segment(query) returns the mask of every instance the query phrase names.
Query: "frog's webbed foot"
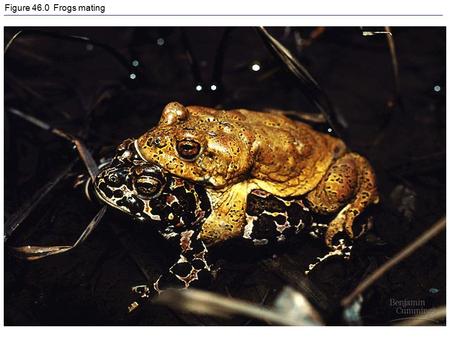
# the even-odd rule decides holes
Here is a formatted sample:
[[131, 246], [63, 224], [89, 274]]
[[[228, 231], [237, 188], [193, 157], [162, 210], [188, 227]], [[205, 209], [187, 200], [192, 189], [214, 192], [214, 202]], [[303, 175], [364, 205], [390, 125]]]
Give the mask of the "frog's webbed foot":
[[307, 270], [305, 270], [305, 275], [307, 275], [315, 268], [320, 264], [331, 257], [336, 256], [340, 256], [344, 258], [346, 260], [350, 259], [352, 246], [352, 242], [347, 240], [344, 238], [339, 238], [338, 243], [332, 246], [330, 251], [328, 252], [324, 255], [320, 257], [317, 257], [315, 262], [310, 264], [309, 265]]
[[337, 227], [338, 231], [334, 232], [336, 228], [332, 229], [331, 235], [327, 242], [327, 238], [329, 227], [332, 223], [329, 225], [317, 223], [312, 223], [310, 234], [316, 238], [320, 238], [320, 234], [323, 234], [325, 228], [325, 239], [330, 250], [324, 255], [320, 257], [313, 263], [309, 264], [308, 268], [305, 272], [306, 275], [312, 271], [318, 265], [329, 258], [335, 256], [340, 256], [346, 260], [350, 259], [353, 245], [353, 239], [357, 239], [373, 227], [373, 218], [369, 216], [365, 223], [359, 225], [360, 229], [356, 232], [351, 227], [351, 236], [347, 233], [345, 226], [341, 227]]

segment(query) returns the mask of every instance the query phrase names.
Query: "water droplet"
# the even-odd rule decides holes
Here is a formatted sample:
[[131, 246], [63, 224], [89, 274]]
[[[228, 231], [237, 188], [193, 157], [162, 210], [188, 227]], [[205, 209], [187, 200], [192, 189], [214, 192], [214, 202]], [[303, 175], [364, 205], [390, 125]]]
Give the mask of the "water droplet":
[[163, 46], [165, 42], [166, 41], [162, 38], [158, 38], [157, 41], [157, 45], [159, 46]]
[[135, 78], [136, 80], [136, 74], [135, 73], [131, 73], [130, 75], [130, 79], [134, 80]]
[[256, 72], [260, 70], [261, 68], [259, 64], [258, 63], [254, 63], [251, 67], [252, 70]]

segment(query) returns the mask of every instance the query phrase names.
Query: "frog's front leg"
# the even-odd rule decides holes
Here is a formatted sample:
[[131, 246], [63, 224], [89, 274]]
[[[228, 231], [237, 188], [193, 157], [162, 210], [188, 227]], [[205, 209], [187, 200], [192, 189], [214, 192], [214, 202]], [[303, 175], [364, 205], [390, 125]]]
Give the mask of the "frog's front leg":
[[175, 242], [181, 251], [178, 259], [169, 269], [165, 274], [161, 275], [153, 285], [154, 289], [159, 293], [163, 290], [171, 287], [176, 288], [187, 288], [191, 286], [206, 286], [211, 282], [212, 276], [212, 270], [208, 260], [208, 250], [201, 238], [199, 229], [194, 230], [190, 229], [186, 229], [170, 240]]
[[331, 248], [333, 248], [333, 239], [337, 233], [344, 231], [352, 239], [355, 237], [353, 231], [353, 223], [355, 219], [369, 204], [378, 202], [378, 196], [376, 188], [374, 172], [367, 160], [358, 154], [353, 153], [349, 153], [338, 159], [329, 169], [327, 173], [316, 188], [305, 196], [309, 205], [314, 212], [321, 214], [331, 214], [341, 209], [336, 216], [329, 224], [325, 236], [325, 242]]
[[[179, 257], [175, 263], [151, 285], [141, 285], [133, 287], [132, 291], [138, 294], [142, 298], [151, 298], [166, 289], [171, 288], [187, 288], [191, 286], [207, 286], [211, 281], [213, 277], [213, 271], [208, 260], [208, 250], [204, 243], [200, 237], [200, 229], [187, 229], [175, 230], [172, 226], [160, 233], [167, 239], [179, 248]], [[130, 312], [135, 308], [131, 308]]]
[[248, 203], [247, 201], [249, 192], [256, 186], [252, 183], [247, 181], [237, 183], [226, 189], [218, 190], [212, 189], [208, 190], [209, 197], [212, 204], [211, 213], [202, 225], [202, 230], [201, 235], [204, 241], [209, 245], [213, 245], [222, 242], [231, 238], [239, 237], [242, 233], [243, 225], [245, 221], [245, 213]]

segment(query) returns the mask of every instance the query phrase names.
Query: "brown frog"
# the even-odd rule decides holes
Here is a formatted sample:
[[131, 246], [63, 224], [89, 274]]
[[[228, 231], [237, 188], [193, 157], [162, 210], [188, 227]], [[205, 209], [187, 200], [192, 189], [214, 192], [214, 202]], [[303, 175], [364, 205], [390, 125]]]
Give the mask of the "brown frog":
[[230, 238], [242, 236], [249, 221], [246, 217], [247, 200], [250, 192], [262, 190], [275, 196], [286, 198], [303, 196], [312, 211], [319, 214], [336, 214], [326, 228], [325, 243], [331, 248], [335, 247], [333, 239], [337, 233], [343, 232], [350, 237], [354, 237], [352, 225], [355, 219], [369, 204], [378, 202], [378, 197], [374, 172], [368, 161], [364, 157], [349, 151], [340, 139], [313, 130], [309, 125], [292, 120], [281, 114], [271, 114], [243, 109], [221, 110], [197, 106], [185, 106], [173, 101], [165, 107], [158, 125], [140, 137], [136, 145], [140, 156], [148, 162], [157, 164], [175, 176], [202, 184], [207, 188], [213, 211], [202, 227], [201, 238], [208, 246]]

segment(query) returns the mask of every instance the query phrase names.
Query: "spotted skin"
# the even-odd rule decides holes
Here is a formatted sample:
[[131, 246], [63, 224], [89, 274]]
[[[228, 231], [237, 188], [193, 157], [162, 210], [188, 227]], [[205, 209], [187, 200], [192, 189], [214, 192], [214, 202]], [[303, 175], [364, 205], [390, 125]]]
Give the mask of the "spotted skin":
[[317, 188], [306, 195], [307, 202], [312, 211], [319, 214], [328, 214], [337, 213], [337, 216], [329, 223], [325, 237], [325, 242], [329, 247], [333, 247], [333, 240], [338, 233], [344, 231], [352, 239], [354, 238], [353, 225], [356, 217], [371, 203], [378, 203], [379, 199], [375, 183], [375, 178], [373, 170], [367, 160], [358, 154], [353, 153], [349, 153], [338, 159], [329, 169], [319, 184]]
[[[149, 287], [144, 285], [132, 289], [143, 298], [148, 298], [169, 287], [186, 288], [193, 286], [207, 286], [215, 274], [208, 257], [208, 247], [218, 243], [210, 240], [210, 234], [205, 231], [205, 225], [215, 217], [213, 210], [215, 200], [214, 195], [203, 185], [176, 177], [160, 167], [145, 160], [140, 153], [135, 140], [129, 139], [120, 144], [110, 164], [102, 168], [94, 183], [95, 193], [101, 201], [131, 216], [138, 221], [148, 223], [178, 250], [179, 256], [176, 262]], [[229, 238], [238, 237], [251, 242], [254, 246], [282, 243], [288, 239], [301, 233], [308, 233], [317, 238], [325, 236], [329, 228], [327, 224], [316, 222], [311, 206], [316, 207], [312, 201], [303, 198], [287, 197], [283, 198], [259, 189], [253, 189], [246, 195], [245, 217], [240, 223], [240, 227], [230, 232]], [[340, 240], [338, 244], [331, 246], [332, 250], [326, 257], [318, 258], [319, 262], [333, 255], [347, 256], [352, 243]], [[231, 228], [226, 224], [216, 224], [216, 229], [223, 232]], [[335, 180], [330, 173], [330, 181]], [[229, 199], [232, 207], [233, 199]], [[311, 268], [318, 264], [314, 263]]]
[[[251, 241], [256, 246], [261, 246], [270, 244], [281, 243], [299, 234], [306, 233], [317, 239], [321, 239], [325, 237], [329, 228], [329, 224], [318, 220], [324, 218], [309, 209], [307, 201], [297, 198], [281, 198], [260, 190], [253, 190], [248, 197], [248, 206], [246, 212], [246, 223], [242, 237]], [[327, 259], [334, 256], [340, 256], [346, 259], [350, 258], [351, 251], [353, 244], [353, 238], [344, 235], [336, 238], [336, 241], [330, 244], [330, 250], [323, 256], [318, 258], [305, 269], [305, 274], [309, 274], [314, 268]], [[364, 224], [357, 235], [361, 237], [370, 227]]]
[[367, 160], [355, 153], [349, 152], [342, 140], [316, 131], [308, 125], [288, 118], [281, 114], [271, 114], [243, 109], [222, 110], [198, 106], [186, 106], [173, 101], [164, 108], [158, 125], [139, 137], [137, 145], [143, 159], [157, 164], [175, 176], [204, 185], [212, 201], [212, 214], [203, 225], [202, 236], [208, 243], [215, 244], [237, 236], [246, 220], [247, 198], [252, 190], [263, 190], [281, 198], [306, 198], [312, 209], [322, 214], [335, 214], [324, 239], [329, 248], [333, 248], [333, 238], [343, 230], [352, 238], [352, 225], [356, 217], [370, 204], [378, 202], [374, 172]]
[[278, 243], [283, 242], [288, 238], [304, 232], [305, 228], [309, 228], [313, 222], [311, 214], [308, 209], [300, 199], [283, 199], [260, 190], [253, 190], [248, 198], [248, 204], [246, 212], [246, 222], [242, 238], [250, 240], [256, 245], [265, 245], [271, 243]]
[[[221, 110], [198, 106], [185, 106], [176, 102], [171, 102], [164, 108], [158, 125], [139, 137], [138, 142], [139, 151], [146, 160], [156, 163], [174, 175], [219, 189], [228, 187], [249, 178], [254, 179], [261, 189], [282, 197], [303, 195], [316, 186], [326, 170], [337, 156], [345, 151], [345, 144], [339, 139], [314, 131], [309, 125], [292, 120], [281, 114], [270, 114], [243, 109]], [[179, 142], [195, 142], [196, 147], [190, 147], [194, 152], [184, 151]]]
[[108, 166], [102, 169], [96, 178], [94, 186], [97, 197], [102, 201], [115, 208], [130, 215], [138, 221], [151, 224], [164, 238], [173, 244], [179, 251], [179, 259], [169, 269], [166, 273], [160, 276], [151, 289], [135, 289], [144, 298], [168, 287], [188, 287], [192, 284], [199, 285], [211, 279], [212, 273], [208, 259], [208, 250], [200, 237], [201, 225], [211, 212], [210, 203], [205, 190], [199, 185], [195, 185], [185, 180], [173, 176], [162, 171], [160, 167], [150, 164], [141, 158], [135, 147], [135, 140], [127, 139], [118, 147], [116, 155]]
[[[170, 230], [183, 227], [189, 224], [195, 224], [210, 214], [211, 210], [210, 203], [205, 191], [202, 187], [176, 177], [163, 173], [160, 167], [149, 163], [141, 159], [135, 148], [134, 140], [128, 139], [119, 146], [116, 154], [111, 163], [98, 174], [95, 183], [95, 191], [100, 200], [132, 216], [139, 221], [153, 221], [159, 225], [158, 230], [165, 236], [169, 236]], [[146, 184], [145, 195], [142, 189], [142, 181]]]
[[208, 260], [208, 251], [204, 243], [201, 239], [198, 227], [196, 230], [185, 230], [176, 234], [178, 235], [169, 239], [181, 247], [179, 259], [169, 268], [168, 273], [161, 275], [153, 285], [155, 291], [159, 292], [170, 287], [181, 288], [187, 288], [191, 286], [207, 286], [212, 279], [212, 270]]

